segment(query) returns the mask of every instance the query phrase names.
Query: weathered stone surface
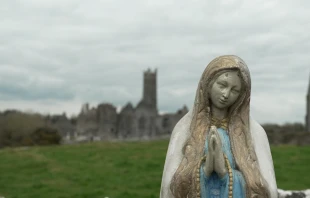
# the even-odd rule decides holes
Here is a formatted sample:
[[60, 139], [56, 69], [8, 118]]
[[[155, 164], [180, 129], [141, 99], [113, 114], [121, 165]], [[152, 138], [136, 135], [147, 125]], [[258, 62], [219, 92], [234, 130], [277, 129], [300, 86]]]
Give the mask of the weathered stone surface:
[[101, 104], [97, 106], [97, 111], [98, 129], [97, 136], [102, 137], [102, 139], [107, 139], [116, 138], [117, 133], [116, 128], [117, 130], [117, 114], [116, 107], [115, 107], [111, 104]]
[[117, 127], [118, 134], [118, 138], [122, 139], [126, 139], [130, 137], [137, 136], [135, 133], [136, 124], [134, 121], [136, 120], [134, 107], [133, 107], [131, 103], [129, 103], [125, 106], [124, 106], [118, 116]]
[[52, 127], [57, 129], [59, 132], [61, 136], [66, 136], [67, 134], [71, 134], [74, 132], [75, 128], [74, 124], [68, 119], [65, 113], [64, 113], [60, 115], [47, 116], [45, 119], [46, 119], [46, 124]]

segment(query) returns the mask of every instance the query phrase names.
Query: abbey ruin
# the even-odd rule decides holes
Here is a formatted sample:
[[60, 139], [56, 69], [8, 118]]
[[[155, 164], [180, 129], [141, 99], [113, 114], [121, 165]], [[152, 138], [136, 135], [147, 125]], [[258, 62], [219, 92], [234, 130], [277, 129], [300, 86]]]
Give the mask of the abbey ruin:
[[104, 103], [100, 104], [96, 107], [90, 108], [89, 104], [87, 103], [83, 105], [81, 111], [78, 116], [74, 127], [70, 127], [69, 123], [67, 123], [67, 128], [64, 130], [65, 122], [65, 116], [59, 116], [56, 123], [60, 124], [63, 119], [62, 130], [58, 127], [59, 131], [67, 131], [66, 133], [62, 133], [67, 139], [96, 140], [127, 139], [152, 139], [160, 137], [169, 137], [175, 125], [188, 111], [187, 107], [185, 106], [174, 113], [169, 113], [160, 115], [157, 106], [157, 70], [153, 71], [149, 69], [143, 73], [143, 93], [141, 101], [135, 107], [130, 102], [121, 108], [120, 112], [118, 112], [116, 107], [109, 103]]
[[[65, 114], [52, 116], [47, 119], [49, 124], [58, 129], [65, 140], [84, 141], [109, 140], [114, 139], [121, 140], [134, 139], [138, 140], [145, 139], [154, 139], [162, 137], [169, 138], [174, 127], [180, 118], [188, 112], [186, 105], [173, 113], [169, 113], [160, 115], [157, 106], [157, 71], [152, 71], [149, 69], [143, 73], [143, 91], [142, 98], [135, 107], [130, 101], [117, 112], [117, 108], [110, 103], [102, 103], [95, 107], [90, 108], [89, 104], [83, 104], [81, 111], [74, 121], [68, 119]], [[263, 126], [267, 133], [270, 142], [274, 144], [304, 142], [310, 143], [309, 135], [310, 129], [310, 78], [306, 98], [306, 108], [305, 125], [296, 123], [280, 126], [276, 124], [264, 124]], [[285, 127], [287, 131], [287, 135], [283, 132]]]

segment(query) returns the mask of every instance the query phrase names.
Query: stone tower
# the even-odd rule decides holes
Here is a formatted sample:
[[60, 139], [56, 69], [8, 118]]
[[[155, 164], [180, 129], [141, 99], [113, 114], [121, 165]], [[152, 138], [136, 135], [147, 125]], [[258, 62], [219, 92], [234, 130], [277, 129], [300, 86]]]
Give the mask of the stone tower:
[[144, 72], [144, 76], [143, 91], [143, 96], [142, 100], [145, 105], [152, 109], [157, 109], [157, 80], [156, 82], [157, 74], [157, 70], [155, 69], [153, 73], [149, 68], [148, 70]]
[[156, 119], [158, 115], [157, 104], [157, 70], [151, 71], [149, 68], [148, 70], [144, 72], [143, 89], [143, 95], [141, 101], [140, 101], [135, 109], [135, 118], [136, 122], [133, 126], [137, 126], [136, 133], [137, 131], [137, 136], [140, 138], [149, 138], [155, 136], [156, 136], [157, 131], [156, 126]]
[[309, 132], [310, 132], [310, 74], [309, 76], [309, 82], [307, 95], [306, 99], [307, 107], [306, 122], [306, 131]]

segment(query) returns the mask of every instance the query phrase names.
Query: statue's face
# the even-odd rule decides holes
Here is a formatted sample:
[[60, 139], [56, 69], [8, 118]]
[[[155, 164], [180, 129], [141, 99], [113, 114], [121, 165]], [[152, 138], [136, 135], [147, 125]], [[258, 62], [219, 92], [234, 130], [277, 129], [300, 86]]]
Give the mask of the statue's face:
[[212, 86], [210, 91], [210, 95], [211, 101], [214, 106], [219, 109], [224, 109], [230, 107], [238, 98], [240, 94], [242, 83], [241, 85], [241, 80], [237, 71], [229, 71], [222, 74], [217, 78]]

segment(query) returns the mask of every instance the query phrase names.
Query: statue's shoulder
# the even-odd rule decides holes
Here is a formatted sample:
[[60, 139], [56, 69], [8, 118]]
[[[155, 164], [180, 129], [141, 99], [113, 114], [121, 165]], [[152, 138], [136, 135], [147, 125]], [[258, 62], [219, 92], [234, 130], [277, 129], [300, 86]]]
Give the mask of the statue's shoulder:
[[187, 139], [189, 135], [190, 131], [190, 125], [192, 118], [192, 110], [191, 110], [181, 118], [175, 126], [173, 130], [170, 138], [168, 152], [167, 154], [170, 155], [178, 153], [179, 155], [179, 152]]
[[192, 118], [192, 111], [191, 109], [188, 113], [183, 116], [175, 126], [172, 132], [170, 139], [168, 148], [165, 162], [163, 175], [162, 180], [161, 190], [160, 197], [163, 198], [173, 198], [173, 196], [170, 190], [170, 183], [173, 176], [182, 159], [183, 155], [182, 153], [182, 149], [186, 141], [189, 136], [190, 130], [190, 125]]
[[187, 112], [177, 123], [174, 128], [172, 132], [172, 135], [176, 134], [180, 134], [183, 130], [189, 131], [190, 124], [192, 119], [192, 110], [191, 110]]
[[253, 141], [257, 141], [264, 142], [265, 144], [267, 143], [269, 147], [269, 143], [267, 135], [263, 127], [254, 119], [252, 118], [254, 117], [250, 116], [250, 129], [252, 136]]
[[267, 135], [265, 131], [261, 125], [255, 120], [251, 117], [250, 118], [250, 127], [252, 138], [252, 142], [253, 142], [257, 157], [261, 173], [267, 182], [269, 186], [268, 187], [272, 198], [276, 198], [277, 196], [277, 188], [275, 176], [274, 172], [273, 161], [272, 157], [269, 143]]

